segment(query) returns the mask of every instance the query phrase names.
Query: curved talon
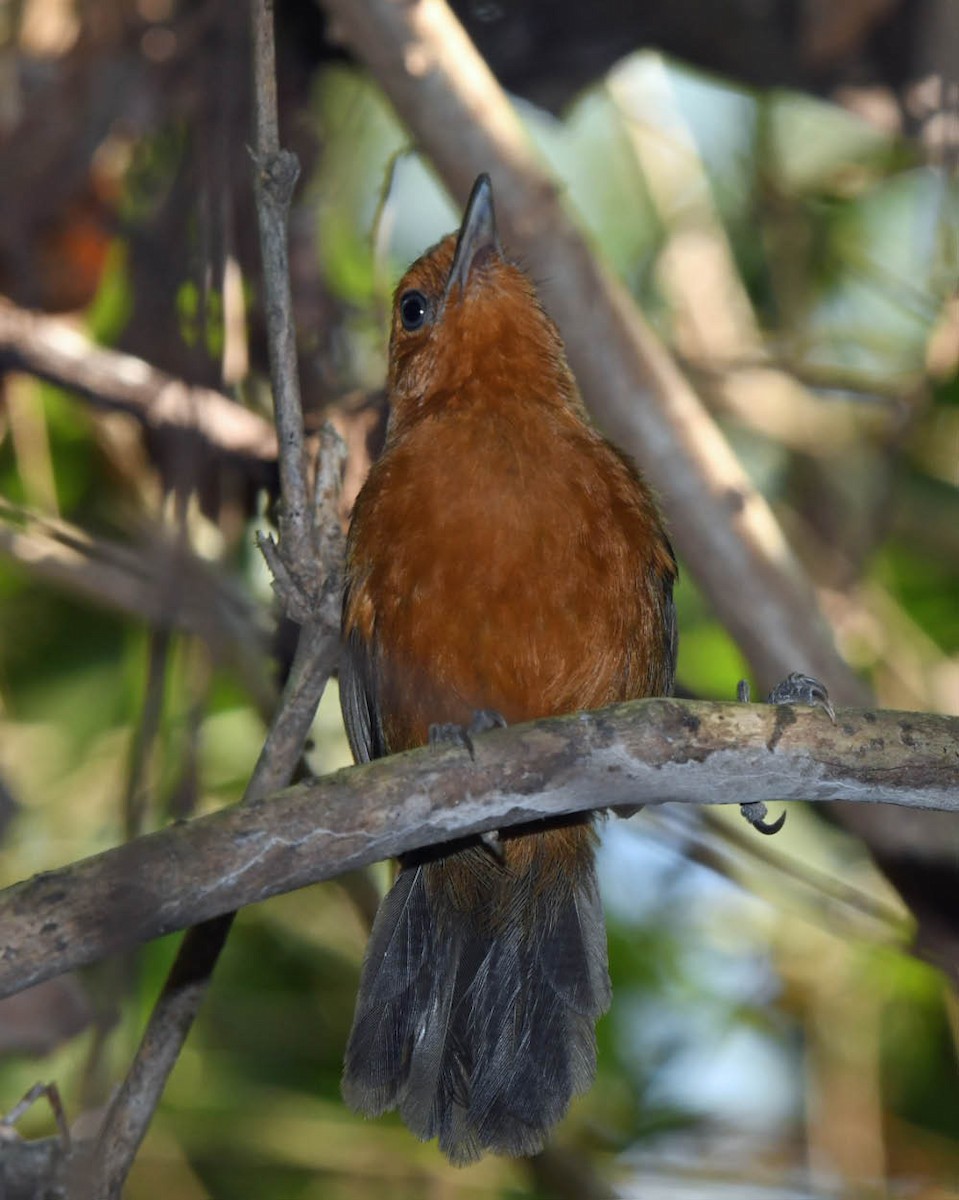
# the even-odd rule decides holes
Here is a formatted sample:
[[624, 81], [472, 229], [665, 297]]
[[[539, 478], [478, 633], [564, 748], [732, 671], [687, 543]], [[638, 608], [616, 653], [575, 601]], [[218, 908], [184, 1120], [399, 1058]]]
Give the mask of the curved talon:
[[742, 703], [751, 703], [751, 696], [750, 685], [747, 679], [741, 679], [737, 686], [737, 702]]
[[826, 712], [832, 722], [836, 723], [836, 716], [825, 686], [815, 678], [800, 672], [793, 672], [773, 688], [767, 697], [767, 704], [802, 704], [821, 709]]
[[774, 822], [768, 823], [760, 819], [752, 823], [754, 828], [759, 832], [765, 835], [773, 835], [779, 832], [783, 828], [786, 818], [786, 812], [785, 809]]
[[484, 733], [496, 728], [507, 728], [507, 721], [498, 711], [491, 709], [479, 709], [474, 711], [468, 728], [471, 734], [477, 734]]
[[467, 751], [471, 759], [475, 759], [475, 751], [474, 736], [485, 733], [495, 728], [507, 728], [507, 722], [499, 712], [489, 709], [480, 709], [473, 712], [469, 725], [465, 726], [457, 723], [435, 723], [430, 725], [428, 731], [428, 745], [434, 748], [445, 745], [459, 746]]
[[765, 819], [768, 809], [762, 801], [746, 802], [740, 805], [742, 815], [757, 831], [765, 835], [773, 835], [781, 830], [785, 822], [787, 816], [785, 809], [773, 823], [767, 823]]
[[469, 732], [464, 726], [454, 723], [434, 723], [429, 726], [428, 735], [428, 743], [431, 748], [436, 748], [446, 745], [458, 746], [466, 750], [472, 759], [474, 755], [474, 745]]

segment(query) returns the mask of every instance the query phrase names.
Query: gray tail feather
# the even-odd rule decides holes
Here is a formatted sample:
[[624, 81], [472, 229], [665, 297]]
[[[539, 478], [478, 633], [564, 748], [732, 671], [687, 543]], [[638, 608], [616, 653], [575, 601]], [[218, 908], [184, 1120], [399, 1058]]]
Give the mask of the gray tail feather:
[[352, 1109], [372, 1117], [397, 1107], [410, 1130], [424, 1141], [438, 1136], [440, 1147], [456, 1165], [470, 1163], [487, 1151], [516, 1156], [539, 1151], [575, 1094], [585, 1091], [594, 1079], [596, 1058], [594, 1023], [610, 1003], [605, 930], [592, 862], [562, 883], [563, 890], [537, 888], [535, 876], [514, 879], [490, 861], [489, 866], [509, 893], [508, 911], [493, 929], [483, 928], [472, 913], [454, 907], [441, 879], [445, 860], [404, 868], [377, 914], [364, 963], [354, 1023], [346, 1053], [342, 1094]]

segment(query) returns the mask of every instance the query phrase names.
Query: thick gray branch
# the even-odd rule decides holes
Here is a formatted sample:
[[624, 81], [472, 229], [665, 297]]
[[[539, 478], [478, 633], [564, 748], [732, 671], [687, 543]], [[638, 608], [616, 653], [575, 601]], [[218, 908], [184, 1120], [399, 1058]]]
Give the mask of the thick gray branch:
[[959, 718], [921, 714], [844, 710], [834, 726], [823, 713], [782, 708], [656, 699], [496, 731], [477, 740], [475, 762], [461, 749], [420, 750], [347, 770], [141, 838], [129, 844], [22, 883], [0, 893], [0, 995], [8, 994], [140, 942], [416, 847], [590, 808], [671, 802], [716, 804], [791, 799], [884, 803], [959, 812]]

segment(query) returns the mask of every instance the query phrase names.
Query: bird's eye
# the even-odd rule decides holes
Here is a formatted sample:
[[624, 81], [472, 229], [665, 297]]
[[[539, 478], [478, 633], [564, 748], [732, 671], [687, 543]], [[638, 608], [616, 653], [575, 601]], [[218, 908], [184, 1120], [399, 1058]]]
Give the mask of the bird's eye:
[[402, 324], [407, 331], [415, 331], [421, 328], [425, 322], [428, 314], [428, 301], [420, 291], [412, 290], [403, 294], [399, 302], [399, 308]]

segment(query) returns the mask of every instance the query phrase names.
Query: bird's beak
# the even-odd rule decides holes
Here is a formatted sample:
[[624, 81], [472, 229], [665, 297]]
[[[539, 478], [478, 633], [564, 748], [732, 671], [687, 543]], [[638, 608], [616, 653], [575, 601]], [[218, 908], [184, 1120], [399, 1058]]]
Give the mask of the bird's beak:
[[464, 292], [472, 270], [491, 256], [501, 257], [502, 253], [496, 231], [492, 187], [489, 176], [484, 173], [477, 177], [470, 195], [460, 230], [455, 252], [445, 291], [445, 299], [457, 288]]

